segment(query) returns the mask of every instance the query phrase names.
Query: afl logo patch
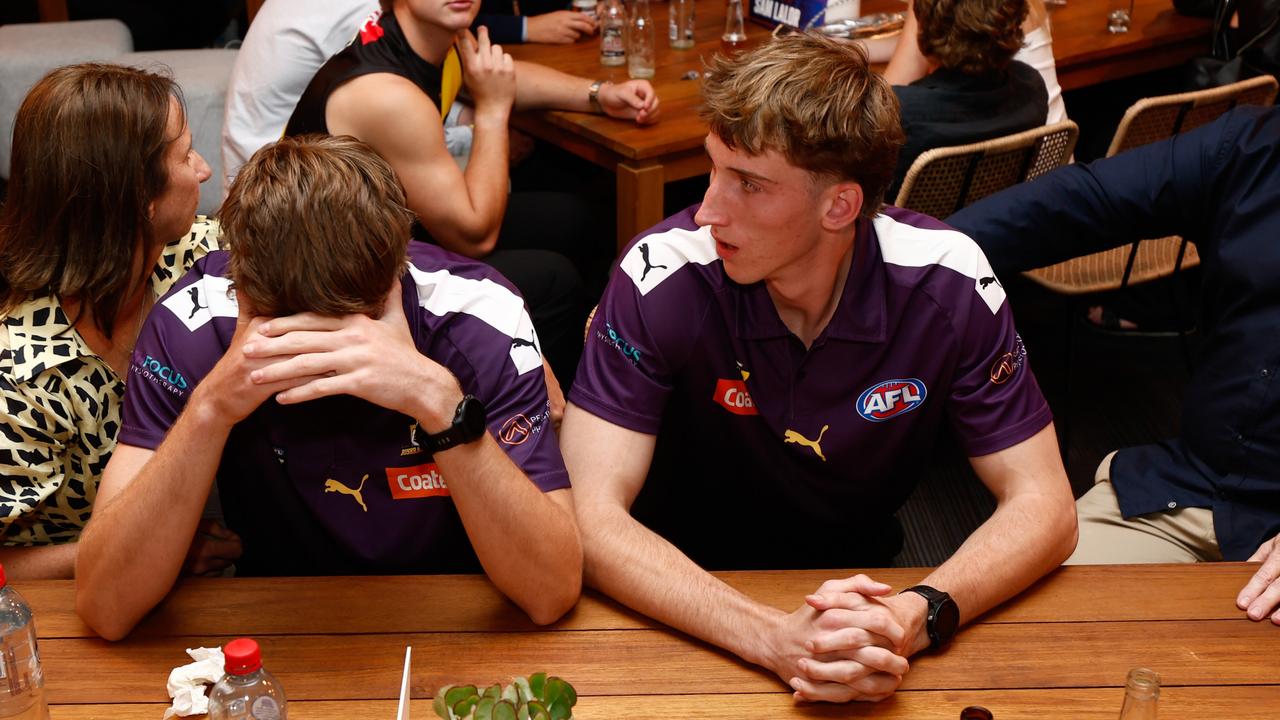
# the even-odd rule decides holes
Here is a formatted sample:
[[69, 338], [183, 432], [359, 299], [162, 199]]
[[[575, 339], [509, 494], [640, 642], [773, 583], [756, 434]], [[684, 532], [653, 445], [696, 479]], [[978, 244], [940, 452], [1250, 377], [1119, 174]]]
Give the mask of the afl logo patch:
[[923, 403], [927, 395], [927, 389], [922, 381], [913, 378], [887, 380], [872, 386], [863, 392], [857, 400], [857, 411], [865, 419], [872, 422], [882, 422], [914, 410]]

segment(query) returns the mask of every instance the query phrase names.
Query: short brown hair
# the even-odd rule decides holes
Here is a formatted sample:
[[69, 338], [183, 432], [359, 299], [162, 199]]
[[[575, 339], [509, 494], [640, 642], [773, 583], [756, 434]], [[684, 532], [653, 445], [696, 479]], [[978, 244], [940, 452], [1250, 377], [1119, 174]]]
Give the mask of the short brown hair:
[[147, 208], [169, 183], [164, 151], [176, 138], [166, 137], [171, 97], [181, 101], [180, 91], [171, 78], [134, 68], [108, 64], [90, 63], [56, 68], [33, 86], [15, 116], [8, 197], [0, 212], [0, 311], [8, 312], [34, 294], [52, 293], [60, 297], [75, 297], [105, 335], [111, 336], [122, 303], [145, 277], [136, 277], [136, 258], [149, 256], [156, 246], [176, 238], [154, 238]]
[[1024, 37], [1022, 26], [1029, 11], [1027, 0], [914, 0], [913, 9], [919, 25], [918, 44], [922, 54], [938, 63], [940, 67], [974, 75], [1006, 68], [1022, 45]]
[[860, 183], [865, 199], [859, 215], [870, 217], [877, 213], [893, 175], [903, 138], [897, 98], [883, 78], [870, 70], [865, 52], [859, 46], [808, 33], [781, 36], [736, 58], [714, 57], [703, 84], [704, 108], [701, 114], [716, 135], [730, 148], [741, 148], [753, 156], [773, 149], [783, 155], [789, 162], [816, 175]]
[[284, 138], [257, 151], [239, 171], [220, 210], [223, 238], [229, 253], [230, 271], [238, 296], [249, 301], [255, 314], [273, 316], [310, 312], [333, 316], [355, 313], [378, 317], [390, 288], [404, 268], [413, 214], [405, 207], [405, 194], [391, 167], [366, 144], [349, 136], [304, 135]]

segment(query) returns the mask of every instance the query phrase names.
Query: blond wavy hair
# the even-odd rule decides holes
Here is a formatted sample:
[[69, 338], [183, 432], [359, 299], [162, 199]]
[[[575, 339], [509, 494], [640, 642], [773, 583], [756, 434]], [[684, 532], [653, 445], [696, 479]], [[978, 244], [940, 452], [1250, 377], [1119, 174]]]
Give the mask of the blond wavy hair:
[[887, 82], [871, 69], [862, 47], [809, 33], [783, 35], [734, 59], [716, 55], [709, 67], [703, 85], [703, 118], [723, 143], [756, 156], [773, 149], [794, 165], [828, 180], [857, 182], [862, 188], [865, 199], [859, 215], [870, 218], [878, 211], [893, 176], [904, 135], [900, 125], [898, 100]]
[[359, 313], [378, 318], [392, 285], [405, 266], [413, 214], [406, 207], [405, 194], [391, 167], [366, 144], [352, 137], [311, 134], [284, 138], [257, 151], [237, 174], [219, 214], [232, 278], [239, 296], [249, 301], [255, 314], [273, 316], [310, 312], [331, 316]]

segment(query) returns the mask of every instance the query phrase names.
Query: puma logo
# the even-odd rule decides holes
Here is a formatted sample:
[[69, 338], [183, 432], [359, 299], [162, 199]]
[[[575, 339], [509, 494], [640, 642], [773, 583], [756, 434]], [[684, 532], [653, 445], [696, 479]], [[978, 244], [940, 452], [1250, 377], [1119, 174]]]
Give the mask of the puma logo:
[[991, 283], [1000, 284], [995, 276], [987, 276], [979, 279], [980, 288], [985, 290]]
[[824, 425], [817, 439], [813, 440], [809, 440], [798, 432], [790, 429], [786, 430], [784, 434], [784, 443], [794, 443], [811, 448], [822, 461], [826, 462], [826, 459], [822, 452], [820, 444], [825, 433], [829, 428], [829, 425]]
[[364, 485], [368, 478], [366, 473], [362, 478], [358, 488], [354, 490], [334, 479], [327, 479], [324, 488], [325, 493], [335, 492], [352, 496], [361, 507], [366, 514], [368, 510], [363, 500], [361, 493]]
[[644, 269], [642, 273], [641, 282], [645, 280], [649, 271], [653, 269], [670, 269], [665, 265], [655, 265], [651, 263], [650, 256], [650, 250], [647, 243], [642, 243], [639, 247], [640, 252], [645, 265]]
[[188, 291], [193, 306], [190, 314], [188, 320], [194, 318], [197, 312], [202, 309], [208, 309], [208, 305], [201, 305], [199, 296], [200, 286], [198, 285], [193, 285]]
[[512, 340], [512, 348], [523, 347], [529, 347], [535, 350], [540, 355], [540, 350], [536, 343], [536, 335], [531, 334], [531, 338], [527, 340], [519, 337], [514, 337]]

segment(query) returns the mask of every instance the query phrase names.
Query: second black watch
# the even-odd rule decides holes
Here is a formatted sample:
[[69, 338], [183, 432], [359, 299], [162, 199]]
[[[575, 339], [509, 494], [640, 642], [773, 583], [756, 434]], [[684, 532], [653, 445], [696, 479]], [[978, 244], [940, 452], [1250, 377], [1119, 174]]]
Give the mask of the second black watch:
[[451, 426], [442, 432], [426, 435], [424, 444], [428, 451], [434, 454], [462, 444], [473, 442], [483, 436], [486, 431], [486, 409], [483, 402], [471, 395], [465, 395], [457, 407]]
[[926, 585], [918, 585], [906, 589], [901, 592], [914, 592], [925, 598], [928, 603], [926, 631], [930, 639], [930, 649], [937, 650], [949, 643], [959, 626], [959, 611], [958, 606], [949, 594]]

